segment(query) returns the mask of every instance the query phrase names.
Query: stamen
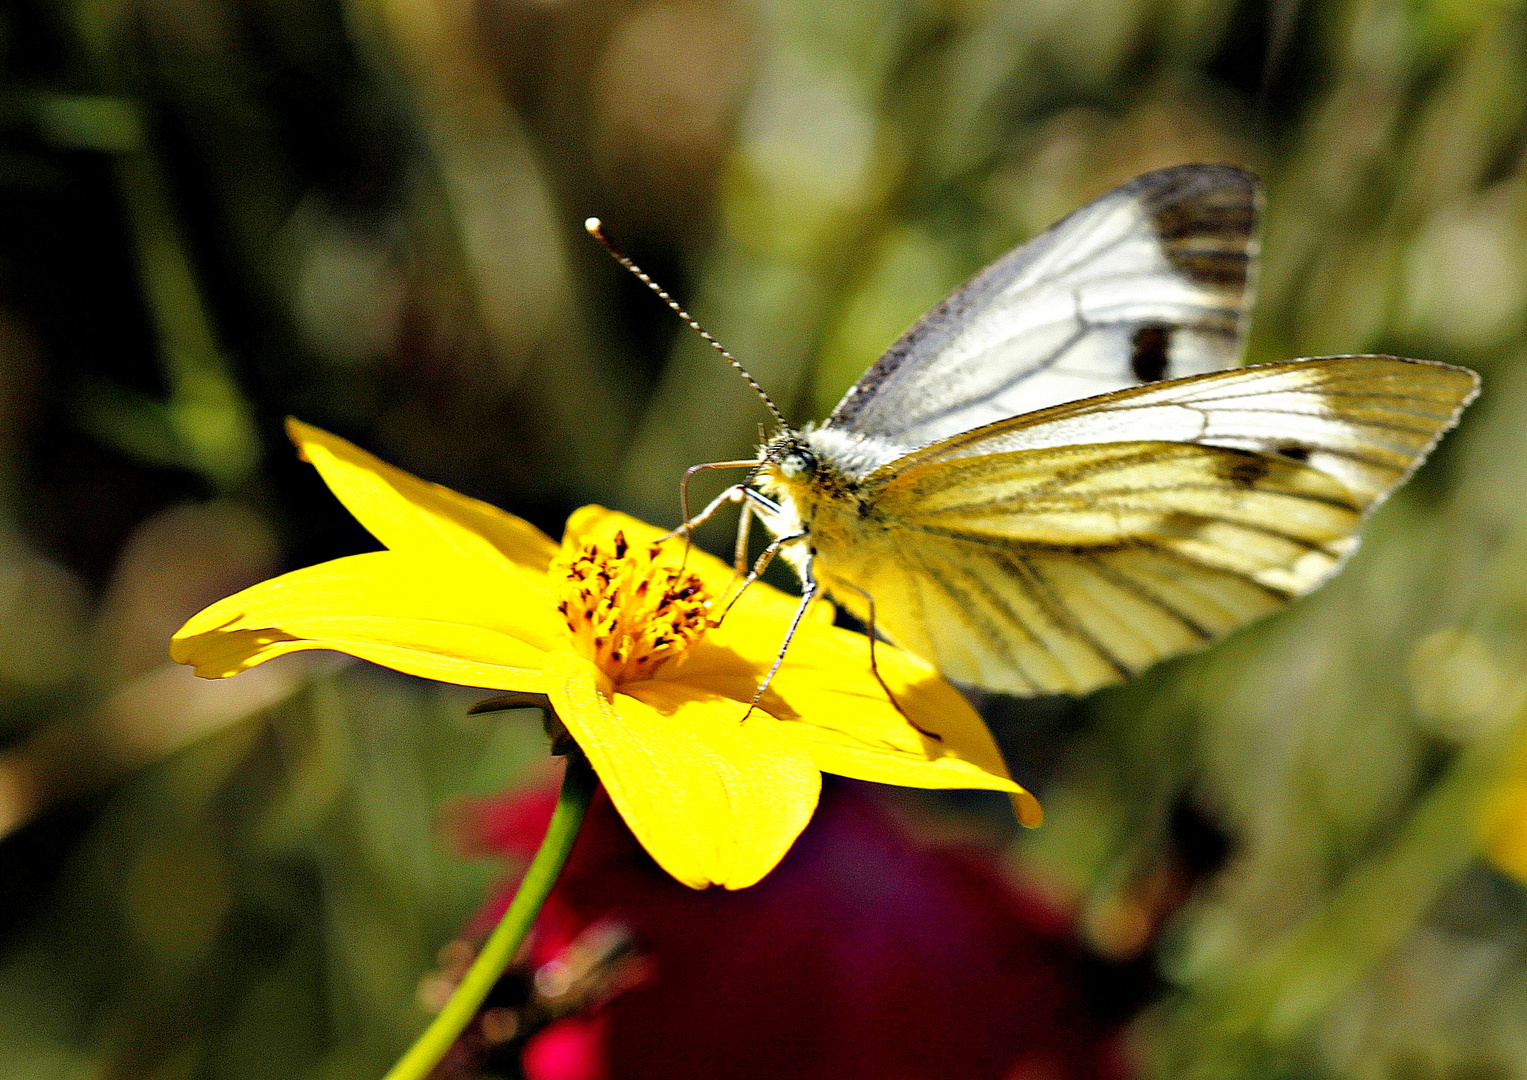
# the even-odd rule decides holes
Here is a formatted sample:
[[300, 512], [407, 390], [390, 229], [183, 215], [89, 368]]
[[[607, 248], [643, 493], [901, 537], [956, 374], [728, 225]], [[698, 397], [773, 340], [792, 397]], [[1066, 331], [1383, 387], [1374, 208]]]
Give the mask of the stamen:
[[578, 553], [557, 560], [566, 577], [559, 609], [577, 648], [618, 684], [649, 678], [666, 663], [679, 660], [709, 627], [710, 596], [698, 576], [659, 562], [662, 550], [659, 544], [635, 549], [619, 531], [608, 544], [586, 544]]

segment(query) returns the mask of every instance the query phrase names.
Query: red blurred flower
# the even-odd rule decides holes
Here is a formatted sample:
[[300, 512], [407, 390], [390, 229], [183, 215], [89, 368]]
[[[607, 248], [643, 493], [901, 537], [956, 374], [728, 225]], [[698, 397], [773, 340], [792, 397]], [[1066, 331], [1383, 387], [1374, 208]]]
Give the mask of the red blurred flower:
[[[777, 869], [758, 885], [739, 891], [693, 891], [661, 871], [637, 844], [602, 792], [596, 797], [566, 870], [541, 915], [528, 957], [497, 1001], [516, 1009], [537, 992], [531, 982], [614, 950], [618, 957], [603, 968], [608, 983], [585, 1002], [599, 1006], [554, 1021], [523, 1043], [522, 1067], [529, 1080], [752, 1080], [1012, 1080], [1123, 1077], [1113, 1028], [1088, 1014], [1082, 976], [1097, 965], [1077, 946], [1064, 919], [1020, 893], [972, 856], [916, 842], [888, 817], [864, 785], [829, 779], [813, 822]], [[477, 803], [462, 817], [478, 852], [528, 855], [539, 842], [554, 796], [536, 793]], [[479, 941], [505, 908], [513, 889], [505, 888], [468, 932]], [[478, 1024], [451, 1071], [484, 1052], [483, 1028]]]

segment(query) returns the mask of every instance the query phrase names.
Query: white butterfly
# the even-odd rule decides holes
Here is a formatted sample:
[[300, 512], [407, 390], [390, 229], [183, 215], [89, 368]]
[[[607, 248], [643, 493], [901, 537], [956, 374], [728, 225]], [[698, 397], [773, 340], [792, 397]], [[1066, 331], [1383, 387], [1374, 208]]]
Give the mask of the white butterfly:
[[695, 525], [728, 501], [743, 504], [738, 562], [755, 515], [774, 537], [749, 579], [778, 551], [800, 570], [804, 597], [797, 621], [819, 589], [957, 682], [1015, 694], [1080, 693], [1121, 680], [1164, 658], [1201, 647], [1319, 585], [1352, 553], [1363, 518], [1411, 473], [1478, 391], [1478, 378], [1460, 367], [1381, 356], [1339, 356], [1237, 368], [1254, 278], [1260, 193], [1255, 177], [1231, 166], [1186, 165], [1147, 174], [1108, 193], [986, 269], [916, 324], [852, 387], [823, 424], [781, 432], [762, 446], [748, 482], [730, 488], [688, 524]]

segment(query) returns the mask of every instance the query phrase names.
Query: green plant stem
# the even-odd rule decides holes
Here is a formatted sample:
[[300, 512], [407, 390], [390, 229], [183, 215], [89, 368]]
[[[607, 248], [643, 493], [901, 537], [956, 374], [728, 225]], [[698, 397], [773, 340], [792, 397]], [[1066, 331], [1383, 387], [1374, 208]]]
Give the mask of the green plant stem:
[[384, 1080], [422, 1080], [439, 1063], [476, 1014], [494, 984], [521, 947], [569, 855], [598, 781], [582, 754], [575, 751], [569, 755], [558, 801], [542, 842], [510, 904], [444, 1008], [386, 1076]]

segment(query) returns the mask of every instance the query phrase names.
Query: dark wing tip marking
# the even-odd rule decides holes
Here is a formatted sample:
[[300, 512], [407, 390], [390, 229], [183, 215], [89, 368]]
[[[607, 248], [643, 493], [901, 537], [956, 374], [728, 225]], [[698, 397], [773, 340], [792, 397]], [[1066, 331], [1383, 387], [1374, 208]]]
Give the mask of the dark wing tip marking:
[[1146, 201], [1163, 253], [1173, 268], [1198, 285], [1241, 298], [1249, 291], [1252, 261], [1256, 253], [1261, 198], [1259, 181], [1249, 172], [1224, 166], [1198, 166], [1177, 174], [1175, 170], [1153, 189]]
[[1254, 174], [1231, 166], [1191, 165], [1176, 167], [1146, 174], [1134, 182], [1147, 191], [1146, 203], [1153, 215], [1159, 237], [1166, 242], [1195, 237], [1204, 233], [1226, 233], [1236, 236], [1244, 235], [1254, 227], [1259, 216], [1261, 198], [1259, 180]]

